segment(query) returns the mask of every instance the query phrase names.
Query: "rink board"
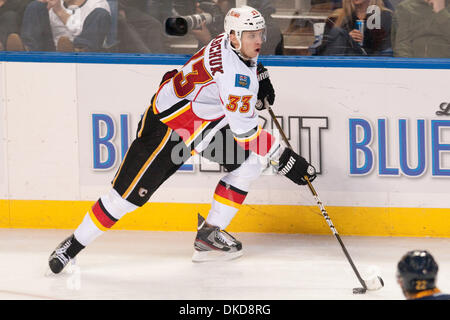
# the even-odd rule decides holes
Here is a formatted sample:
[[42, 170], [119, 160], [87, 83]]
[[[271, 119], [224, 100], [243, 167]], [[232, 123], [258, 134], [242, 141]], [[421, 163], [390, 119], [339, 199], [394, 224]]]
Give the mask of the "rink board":
[[[450, 213], [450, 209], [424, 208], [384, 208], [340, 207], [328, 206], [327, 211], [339, 233], [345, 235], [378, 236], [439, 237], [449, 237], [449, 228], [448, 217]], [[332, 234], [317, 206], [250, 205], [243, 205], [227, 230], [234, 232], [325, 234]], [[33, 228], [56, 229], [75, 229], [82, 220], [92, 202], [88, 201], [56, 201], [0, 200], [0, 212], [10, 211], [10, 216], [0, 215], [0, 228]], [[125, 216], [113, 226], [113, 230], [185, 231], [195, 231], [197, 223], [197, 213], [207, 216], [210, 204], [162, 203], [148, 203], [147, 205]]]
[[[330, 66], [310, 63], [319, 61], [299, 58], [281, 59], [266, 59], [277, 94], [274, 109], [294, 148], [312, 163], [320, 173], [314, 184], [338, 230], [343, 234], [366, 235], [450, 237], [448, 184], [450, 177], [450, 124], [448, 86], [450, 63], [435, 63], [431, 60], [414, 64], [395, 59], [329, 60]], [[163, 73], [183, 64], [183, 55], [165, 62], [145, 57], [129, 61], [118, 59], [112, 64], [106, 57], [84, 60], [77, 55], [58, 56], [58, 63], [49, 63], [47, 55], [33, 56], [29, 59], [0, 62], [0, 111], [2, 127], [0, 133], [0, 228], [73, 228], [78, 225], [90, 205], [110, 188], [109, 184], [135, 134], [138, 121], [146, 109]], [[136, 230], [195, 230], [197, 212], [207, 215], [215, 185], [224, 174], [219, 167], [200, 158], [194, 158], [155, 193], [150, 203], [120, 220], [114, 228]], [[308, 189], [296, 186], [286, 179], [276, 176], [269, 168], [253, 185], [244, 205], [230, 226], [232, 231], [326, 234], [330, 232]], [[261, 112], [259, 122], [270, 131], [274, 127], [267, 113]]]
[[7, 184], [8, 186], [7, 165], [6, 138], [7, 126], [5, 105], [6, 101], [5, 92], [5, 87], [4, 70], [5, 64], [0, 62], [0, 199], [8, 199]]

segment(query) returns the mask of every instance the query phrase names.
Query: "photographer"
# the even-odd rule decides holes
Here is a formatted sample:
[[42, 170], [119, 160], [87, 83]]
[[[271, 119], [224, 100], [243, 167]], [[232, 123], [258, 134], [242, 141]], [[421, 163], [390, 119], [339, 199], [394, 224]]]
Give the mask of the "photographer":
[[[174, 27], [174, 35], [181, 36], [185, 34], [184, 32], [190, 32], [198, 40], [198, 48], [200, 48], [207, 44], [213, 37], [223, 32], [223, 28], [224, 14], [220, 7], [214, 2], [210, 0], [193, 0], [189, 1], [183, 0], [172, 0], [172, 17], [168, 17], [171, 19], [178, 17], [188, 17], [192, 19], [193, 25], [188, 24], [187, 29], [183, 28], [183, 32], [177, 28], [179, 27]], [[198, 22], [199, 15], [202, 15], [202, 22]], [[205, 16], [209, 17], [211, 21], [205, 21]]]
[[[224, 31], [223, 24], [225, 14], [232, 8], [236, 6], [236, 0], [217, 0], [216, 2], [212, 0], [194, 0], [190, 1], [182, 0], [173, 0], [173, 11], [179, 16], [184, 16], [204, 13], [212, 15], [212, 23], [202, 22], [199, 27], [189, 30], [198, 41], [198, 47], [201, 48], [206, 44], [214, 37]], [[270, 15], [276, 11], [271, 0], [248, 0], [247, 4], [261, 12], [266, 22], [267, 34], [267, 41], [260, 54], [267, 55], [283, 55], [283, 43], [281, 30]]]
[[199, 42], [198, 46], [200, 48], [207, 44], [213, 37], [223, 32], [223, 19], [224, 15], [220, 7], [213, 3], [208, 1], [204, 1], [200, 2], [196, 2], [195, 7], [196, 13], [210, 13], [213, 17], [217, 17], [214, 22], [208, 25], [203, 21], [199, 29], [193, 29], [191, 32]]

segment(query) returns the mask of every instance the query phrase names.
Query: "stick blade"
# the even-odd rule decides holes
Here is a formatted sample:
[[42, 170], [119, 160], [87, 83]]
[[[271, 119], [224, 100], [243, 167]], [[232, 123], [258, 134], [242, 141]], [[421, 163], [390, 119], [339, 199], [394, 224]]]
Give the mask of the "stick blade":
[[356, 287], [358, 288], [353, 288], [353, 294], [365, 294], [367, 290], [365, 288], [361, 287]]

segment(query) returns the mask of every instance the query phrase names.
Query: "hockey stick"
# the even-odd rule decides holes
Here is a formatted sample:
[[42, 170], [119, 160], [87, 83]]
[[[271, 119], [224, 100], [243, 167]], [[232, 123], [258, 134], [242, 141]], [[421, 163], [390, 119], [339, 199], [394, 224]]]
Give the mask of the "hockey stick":
[[[339, 234], [333, 224], [323, 204], [308, 177], [305, 174], [304, 178], [321, 212], [332, 232], [335, 236], [339, 243], [343, 251], [355, 274], [363, 288], [353, 288], [353, 294], [362, 294], [369, 290], [375, 290], [379, 289], [385, 285], [381, 277], [377, 276], [377, 278], [371, 280], [369, 287], [366, 282], [362, 278], [354, 263], [350, 256]], [[292, 148], [284, 132], [275, 116], [272, 109], [270, 105], [265, 100], [264, 104], [281, 135], [283, 140], [290, 149]]]

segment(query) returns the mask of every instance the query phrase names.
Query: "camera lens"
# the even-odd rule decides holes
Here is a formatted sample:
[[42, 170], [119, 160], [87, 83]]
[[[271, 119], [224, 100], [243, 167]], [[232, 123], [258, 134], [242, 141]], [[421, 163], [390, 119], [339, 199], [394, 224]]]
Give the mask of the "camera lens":
[[186, 20], [182, 17], [172, 17], [174, 18], [169, 18], [167, 19], [165, 24], [166, 32], [168, 35], [182, 36], [188, 33], [188, 24]]

